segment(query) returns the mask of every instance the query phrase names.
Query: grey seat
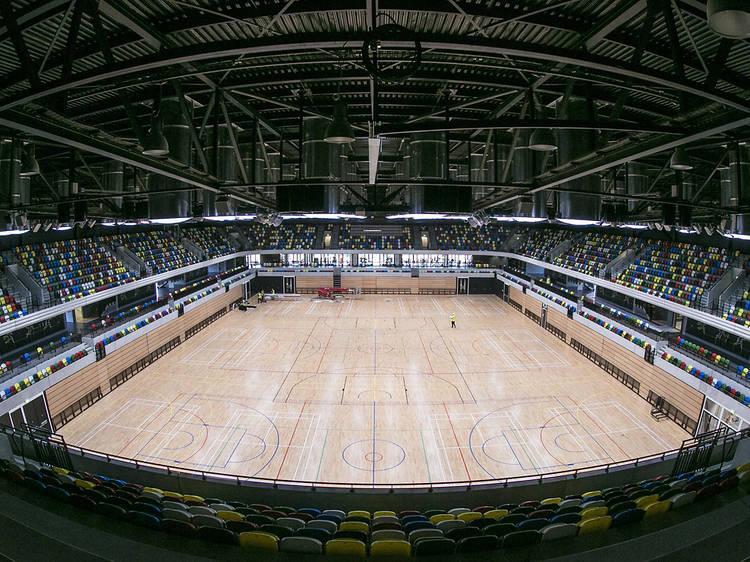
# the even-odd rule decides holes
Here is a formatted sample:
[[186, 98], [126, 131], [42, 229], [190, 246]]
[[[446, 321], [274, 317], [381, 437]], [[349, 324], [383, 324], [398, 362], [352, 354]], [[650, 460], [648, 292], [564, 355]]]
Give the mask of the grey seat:
[[333, 521], [316, 519], [309, 521], [306, 525], [306, 527], [311, 528], [318, 528], [323, 529], [331, 533], [331, 534], [335, 533], [338, 528], [337, 524]]
[[283, 552], [318, 554], [323, 554], [323, 547], [322, 542], [314, 538], [299, 536], [289, 536], [281, 539], [279, 543], [279, 550]]
[[191, 514], [195, 515], [199, 515], [214, 516], [216, 512], [212, 509], [208, 507], [204, 506], [191, 506], [188, 510]]
[[543, 542], [555, 540], [569, 537], [576, 536], [578, 532], [578, 527], [576, 524], [568, 523], [559, 523], [555, 524], [552, 524], [545, 527], [540, 531], [542, 535], [541, 539]]
[[223, 520], [211, 515], [194, 515], [192, 519], [192, 523], [197, 527], [205, 527], [224, 528], [225, 524]]
[[192, 522], [192, 516], [188, 511], [168, 508], [162, 510], [162, 519], [169, 519], [188, 522]]
[[418, 540], [424, 538], [444, 538], [444, 533], [440, 529], [434, 528], [428, 528], [424, 529], [420, 529], [410, 532], [408, 539], [411, 544], [414, 544]]
[[306, 526], [303, 520], [291, 517], [281, 517], [275, 521], [276, 524], [295, 530]]
[[406, 540], [406, 535], [403, 531], [392, 529], [385, 529], [381, 530], [373, 531], [371, 535], [371, 541], [382, 540]]

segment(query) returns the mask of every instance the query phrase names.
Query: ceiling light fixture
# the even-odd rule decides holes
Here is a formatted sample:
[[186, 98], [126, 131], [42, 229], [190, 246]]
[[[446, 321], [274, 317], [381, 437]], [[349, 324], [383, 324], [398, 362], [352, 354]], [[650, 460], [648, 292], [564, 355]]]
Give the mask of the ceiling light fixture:
[[670, 168], [674, 170], [683, 171], [688, 171], [693, 169], [693, 166], [688, 155], [683, 147], [677, 147], [673, 153], [670, 162]]
[[707, 14], [709, 27], [716, 33], [725, 37], [733, 39], [742, 39], [750, 37], [750, 6], [746, 0], [708, 0], [707, 5]]
[[335, 144], [344, 144], [354, 142], [355, 139], [352, 127], [347, 118], [347, 108], [345, 103], [337, 93], [333, 99], [333, 117], [331, 122], [326, 129], [324, 140], [325, 142]]

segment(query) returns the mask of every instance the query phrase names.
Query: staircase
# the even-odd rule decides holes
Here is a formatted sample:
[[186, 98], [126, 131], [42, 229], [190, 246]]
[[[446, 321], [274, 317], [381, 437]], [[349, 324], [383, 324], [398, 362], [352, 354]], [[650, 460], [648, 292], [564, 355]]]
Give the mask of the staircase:
[[333, 273], [333, 287], [336, 288], [341, 288], [341, 268], [336, 267], [338, 268], [334, 268]]

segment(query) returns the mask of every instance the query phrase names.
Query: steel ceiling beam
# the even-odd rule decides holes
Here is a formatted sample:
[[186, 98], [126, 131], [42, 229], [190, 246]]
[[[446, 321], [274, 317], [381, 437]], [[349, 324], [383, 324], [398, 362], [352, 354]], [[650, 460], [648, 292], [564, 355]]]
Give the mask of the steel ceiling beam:
[[[277, 37], [251, 41], [236, 41], [218, 44], [193, 45], [188, 48], [166, 49], [157, 54], [104, 66], [73, 76], [67, 80], [55, 80], [44, 84], [42, 88], [33, 88], [0, 101], [0, 111], [71, 89], [132, 75], [143, 74], [173, 65], [191, 64], [228, 57], [236, 57], [242, 54], [259, 55], [300, 52], [325, 48], [340, 48], [341, 41], [358, 41], [356, 37], [346, 35], [332, 39], [331, 34], [309, 34], [311, 35]], [[442, 39], [430, 38], [422, 42], [423, 48], [449, 52], [471, 53], [475, 55], [509, 56], [576, 66], [609, 74], [613, 76], [613, 85], [621, 83], [623, 78], [628, 78], [663, 88], [668, 88], [680, 91], [742, 111], [750, 113], [750, 103], [740, 97], [713, 89], [707, 89], [701, 84], [678, 78], [644, 67], [568, 49], [562, 49], [502, 40], [490, 40], [476, 37], [469, 43], [453, 36]], [[408, 42], [389, 42], [387, 46], [408, 48]]]
[[479, 207], [485, 209], [509, 202], [523, 195], [528, 195], [554, 187], [558, 186], [567, 182], [600, 172], [630, 161], [636, 160], [673, 149], [710, 136], [722, 134], [737, 128], [750, 125], [750, 116], [735, 114], [715, 121], [699, 130], [677, 139], [670, 137], [661, 136], [628, 145], [618, 150], [614, 150], [608, 154], [591, 157], [585, 160], [581, 158], [576, 166], [571, 170], [554, 170], [536, 177], [538, 187], [522, 190], [509, 196], [502, 196]]
[[140, 169], [174, 179], [196, 187], [217, 193], [231, 195], [241, 201], [255, 205], [268, 206], [268, 202], [252, 195], [240, 195], [235, 192], [219, 187], [217, 179], [169, 160], [165, 161], [146, 156], [111, 140], [93, 136], [87, 132], [82, 132], [42, 118], [36, 115], [16, 110], [11, 110], [0, 115], [0, 126], [20, 131], [74, 148], [122, 162]]
[[619, 121], [595, 120], [585, 121], [562, 120], [553, 118], [543, 119], [525, 119], [508, 118], [496, 120], [487, 120], [455, 121], [448, 123], [431, 123], [407, 125], [403, 124], [395, 124], [382, 126], [376, 130], [380, 136], [397, 136], [420, 132], [464, 131], [480, 129], [489, 130], [533, 129], [541, 128], [552, 129], [617, 131], [622, 132], [658, 134], [683, 135], [690, 131], [684, 128], [664, 126], [652, 124], [641, 124]]
[[132, 31], [139, 36], [149, 45], [155, 49], [160, 49], [162, 45], [160, 34], [152, 25], [144, 21], [138, 16], [132, 10], [128, 5], [120, 0], [100, 0], [99, 5], [99, 11], [113, 21], [123, 26]]

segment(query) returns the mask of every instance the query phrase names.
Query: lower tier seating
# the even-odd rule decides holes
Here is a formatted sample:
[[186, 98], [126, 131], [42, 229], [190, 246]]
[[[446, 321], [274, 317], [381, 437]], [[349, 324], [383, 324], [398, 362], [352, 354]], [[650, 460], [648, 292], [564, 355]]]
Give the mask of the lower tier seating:
[[661, 476], [626, 485], [557, 497], [533, 498], [516, 503], [427, 510], [383, 510], [372, 512], [366, 509], [345, 510], [300, 506], [274, 506], [165, 490], [83, 472], [76, 472], [57, 467], [27, 468], [10, 461], [0, 461], [0, 471], [12, 485], [22, 486], [80, 510], [123, 523], [162, 531], [185, 538], [246, 548], [260, 556], [266, 551], [357, 557], [399, 557], [474, 553], [515, 547], [604, 532], [611, 528], [635, 524], [733, 489], [750, 479], [750, 463], [735, 468], [690, 472], [675, 477]]

